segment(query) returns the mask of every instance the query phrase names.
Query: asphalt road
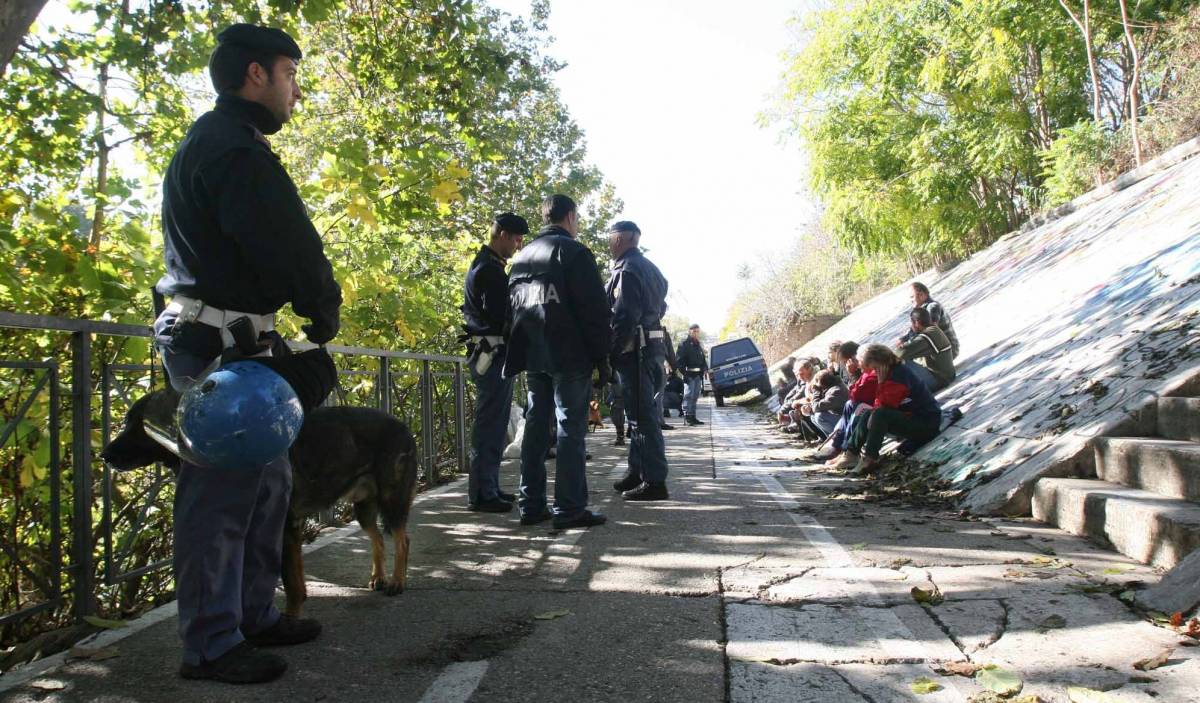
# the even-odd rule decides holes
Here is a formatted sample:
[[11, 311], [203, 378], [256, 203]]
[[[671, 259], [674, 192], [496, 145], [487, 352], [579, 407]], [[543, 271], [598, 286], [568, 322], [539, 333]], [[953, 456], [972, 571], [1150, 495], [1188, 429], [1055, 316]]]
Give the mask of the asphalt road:
[[[326, 628], [320, 640], [283, 651], [291, 670], [273, 684], [240, 688], [179, 680], [176, 621], [170, 616], [103, 647], [104, 655], [79, 658], [14, 687], [15, 676], [0, 677], [0, 701], [420, 701], [427, 702], [535, 700], [602, 701], [965, 701], [986, 692], [988, 677], [939, 676], [937, 666], [994, 664], [1043, 701], [1067, 701], [1070, 685], [1106, 691], [1120, 701], [1200, 701], [1200, 648], [1180, 646], [1181, 636], [1144, 620], [1111, 594], [1127, 582], [1152, 578], [1150, 570], [1071, 536], [1027, 521], [962, 519], [951, 507], [883, 499], [862, 493], [863, 481], [801, 462], [804, 450], [748, 409], [702, 407], [708, 425], [668, 432], [671, 501], [625, 504], [610, 488], [623, 469], [625, 448], [613, 447], [611, 426], [589, 436], [592, 503], [610, 517], [607, 526], [556, 533], [547, 526], [520, 527], [515, 516], [467, 512], [462, 484], [421, 499], [415, 510], [408, 591], [390, 598], [366, 589], [370, 557], [367, 539], [352, 530], [305, 557], [310, 595], [305, 615], [319, 618]], [[1147, 673], [1132, 669], [1132, 663], [1173, 647], [1165, 665]], [[914, 601], [912, 588], [941, 593], [942, 602], [924, 606]], [[502, 483], [510, 491], [515, 484], [516, 462], [507, 462]], [[912, 689], [923, 676], [941, 688], [923, 695]]]

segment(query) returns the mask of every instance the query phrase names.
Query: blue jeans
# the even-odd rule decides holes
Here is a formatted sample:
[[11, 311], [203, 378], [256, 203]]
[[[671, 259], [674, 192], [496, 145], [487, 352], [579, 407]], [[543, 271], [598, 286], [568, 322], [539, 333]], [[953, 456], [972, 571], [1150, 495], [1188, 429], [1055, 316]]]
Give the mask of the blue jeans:
[[578, 516], [587, 507], [586, 452], [585, 441], [591, 384], [591, 368], [585, 370], [555, 373], [527, 372], [529, 403], [521, 453], [521, 483], [518, 503], [521, 515], [536, 516], [545, 511], [547, 503], [547, 479], [545, 463], [549, 446], [549, 433], [539, 429], [549, 426], [553, 415], [557, 426], [557, 455], [553, 512], [568, 519]]
[[621, 379], [624, 394], [626, 413], [632, 425], [628, 458], [629, 473], [649, 483], [665, 483], [668, 471], [661, 425], [662, 417], [655, 399], [656, 393], [662, 382], [664, 354], [661, 348], [651, 345], [643, 350], [641, 364], [639, 370], [635, 353], [626, 353], [619, 357], [615, 368]]
[[[263, 466], [224, 470], [181, 462], [174, 500], [174, 570], [179, 617], [178, 630], [184, 645], [183, 662], [193, 665], [214, 660], [244, 640], [244, 636], [272, 627], [281, 616], [273, 601], [281, 570], [283, 530], [290, 500], [293, 473], [286, 454]], [[174, 320], [163, 317], [155, 325], [159, 350], [173, 384], [182, 385], [184, 378], [196, 378], [212, 360], [171, 347], [169, 329]]]
[[696, 413], [696, 407], [698, 400], [701, 395], [703, 386], [703, 374], [684, 378], [686, 387], [683, 403], [683, 411], [685, 416], [694, 417]]
[[810, 418], [814, 425], [816, 426], [827, 436], [833, 432], [840, 420], [840, 414], [830, 411], [825, 411], [821, 412], [815, 412]]
[[503, 359], [494, 359], [484, 375], [478, 374], [473, 363], [469, 364], [471, 378], [476, 388], [475, 409], [472, 431], [472, 445], [468, 484], [468, 504], [474, 504], [497, 499], [499, 492], [499, 470], [505, 442], [512, 401], [514, 377], [506, 379], [502, 376]]
[[833, 445], [835, 449], [841, 450], [845, 450], [853, 427], [859, 418], [855, 417], [855, 411], [861, 403], [853, 401], [847, 401], [844, 407], [840, 418], [831, 433], [833, 437]]

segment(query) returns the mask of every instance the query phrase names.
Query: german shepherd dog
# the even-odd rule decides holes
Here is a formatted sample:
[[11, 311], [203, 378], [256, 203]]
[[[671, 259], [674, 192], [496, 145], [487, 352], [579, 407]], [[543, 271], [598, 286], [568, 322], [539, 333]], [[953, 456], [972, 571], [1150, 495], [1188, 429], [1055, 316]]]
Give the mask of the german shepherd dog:
[[[342, 497], [353, 501], [356, 519], [372, 540], [372, 563], [369, 587], [391, 596], [404, 591], [410, 540], [406, 528], [416, 490], [418, 471], [414, 438], [405, 424], [391, 415], [375, 409], [352, 407], [318, 407], [307, 413], [301, 430], [289, 453], [293, 471], [293, 486], [283, 540], [282, 579], [286, 595], [286, 613], [297, 618], [307, 597], [304, 577], [301, 530], [304, 518], [331, 507]], [[175, 391], [163, 388], [138, 399], [126, 413], [124, 428], [100, 454], [113, 469], [124, 471], [160, 462], [178, 471], [179, 459], [147, 434], [143, 419], [173, 412], [180, 396]], [[385, 573], [385, 543], [379, 527], [380, 520], [394, 542], [394, 563], [390, 579]]]

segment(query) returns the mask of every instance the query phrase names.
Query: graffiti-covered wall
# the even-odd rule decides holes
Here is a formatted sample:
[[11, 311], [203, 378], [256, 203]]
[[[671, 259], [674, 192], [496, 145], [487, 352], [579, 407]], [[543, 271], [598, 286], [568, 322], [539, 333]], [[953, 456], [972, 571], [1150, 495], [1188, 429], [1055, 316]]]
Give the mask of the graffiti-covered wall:
[[[965, 417], [916, 456], [939, 464], [942, 476], [970, 489], [965, 504], [976, 512], [1027, 511], [1031, 482], [1048, 471], [1070, 471], [1067, 460], [1080, 454], [1091, 437], [1102, 434], [1124, 420], [1171, 379], [1200, 366], [1200, 156], [1180, 161], [1177, 149], [1170, 165], [1144, 167], [1145, 177], [1106, 197], [1084, 196], [1076, 211], [1027, 231], [1013, 233], [944, 274], [920, 278], [951, 314], [961, 345], [956, 383], [939, 394], [939, 401], [961, 407]], [[819, 353], [833, 339], [894, 343], [908, 325], [909, 289], [905, 285], [869, 301], [804, 347], [805, 353]], [[1200, 153], [1200, 143], [1191, 144], [1188, 154]]]

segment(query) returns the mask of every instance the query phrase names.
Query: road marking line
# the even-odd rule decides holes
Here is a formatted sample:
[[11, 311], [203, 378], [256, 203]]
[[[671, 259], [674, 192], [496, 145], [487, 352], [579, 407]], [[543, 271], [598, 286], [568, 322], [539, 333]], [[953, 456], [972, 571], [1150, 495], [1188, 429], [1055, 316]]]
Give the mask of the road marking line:
[[[792, 495], [771, 473], [772, 469], [757, 465], [741, 465], [733, 477], [744, 480], [757, 480], [788, 515], [806, 539], [821, 555], [827, 568], [848, 568], [854, 565], [853, 559], [827, 528], [811, 516], [797, 513], [801, 506]], [[874, 622], [880, 632], [887, 633], [888, 637], [875, 637], [880, 649], [897, 658], [912, 658], [914, 653], [927, 662], [931, 659], [924, 644], [913, 635], [909, 627], [890, 609], [873, 608], [869, 611], [860, 605], [853, 605], [855, 612], [864, 622]], [[884, 601], [870, 582], [865, 580], [861, 582], [863, 599], [871, 606], [884, 606]], [[965, 700], [966, 696], [948, 679], [938, 679], [945, 687], [945, 694], [956, 700]], [[753, 451], [737, 434], [728, 434], [728, 440], [743, 452]], [[736, 429], [724, 421], [716, 422], [718, 415], [714, 412], [712, 418], [723, 430]]]
[[487, 659], [482, 661], [460, 662], [449, 664], [434, 681], [419, 700], [419, 703], [465, 703], [472, 695], [482, 680], [489, 666]]
[[[177, 616], [177, 601], [171, 601], [129, 621], [127, 626], [96, 633], [77, 642], [74, 646], [97, 649], [109, 646], [171, 618]], [[69, 650], [6, 671], [0, 678], [0, 692], [5, 692], [49, 673], [67, 662]], [[362, 531], [357, 525], [349, 525], [326, 532], [302, 549], [304, 554], [309, 554]], [[455, 490], [465, 485], [467, 479], [463, 478], [420, 494], [414, 500], [414, 505]]]

